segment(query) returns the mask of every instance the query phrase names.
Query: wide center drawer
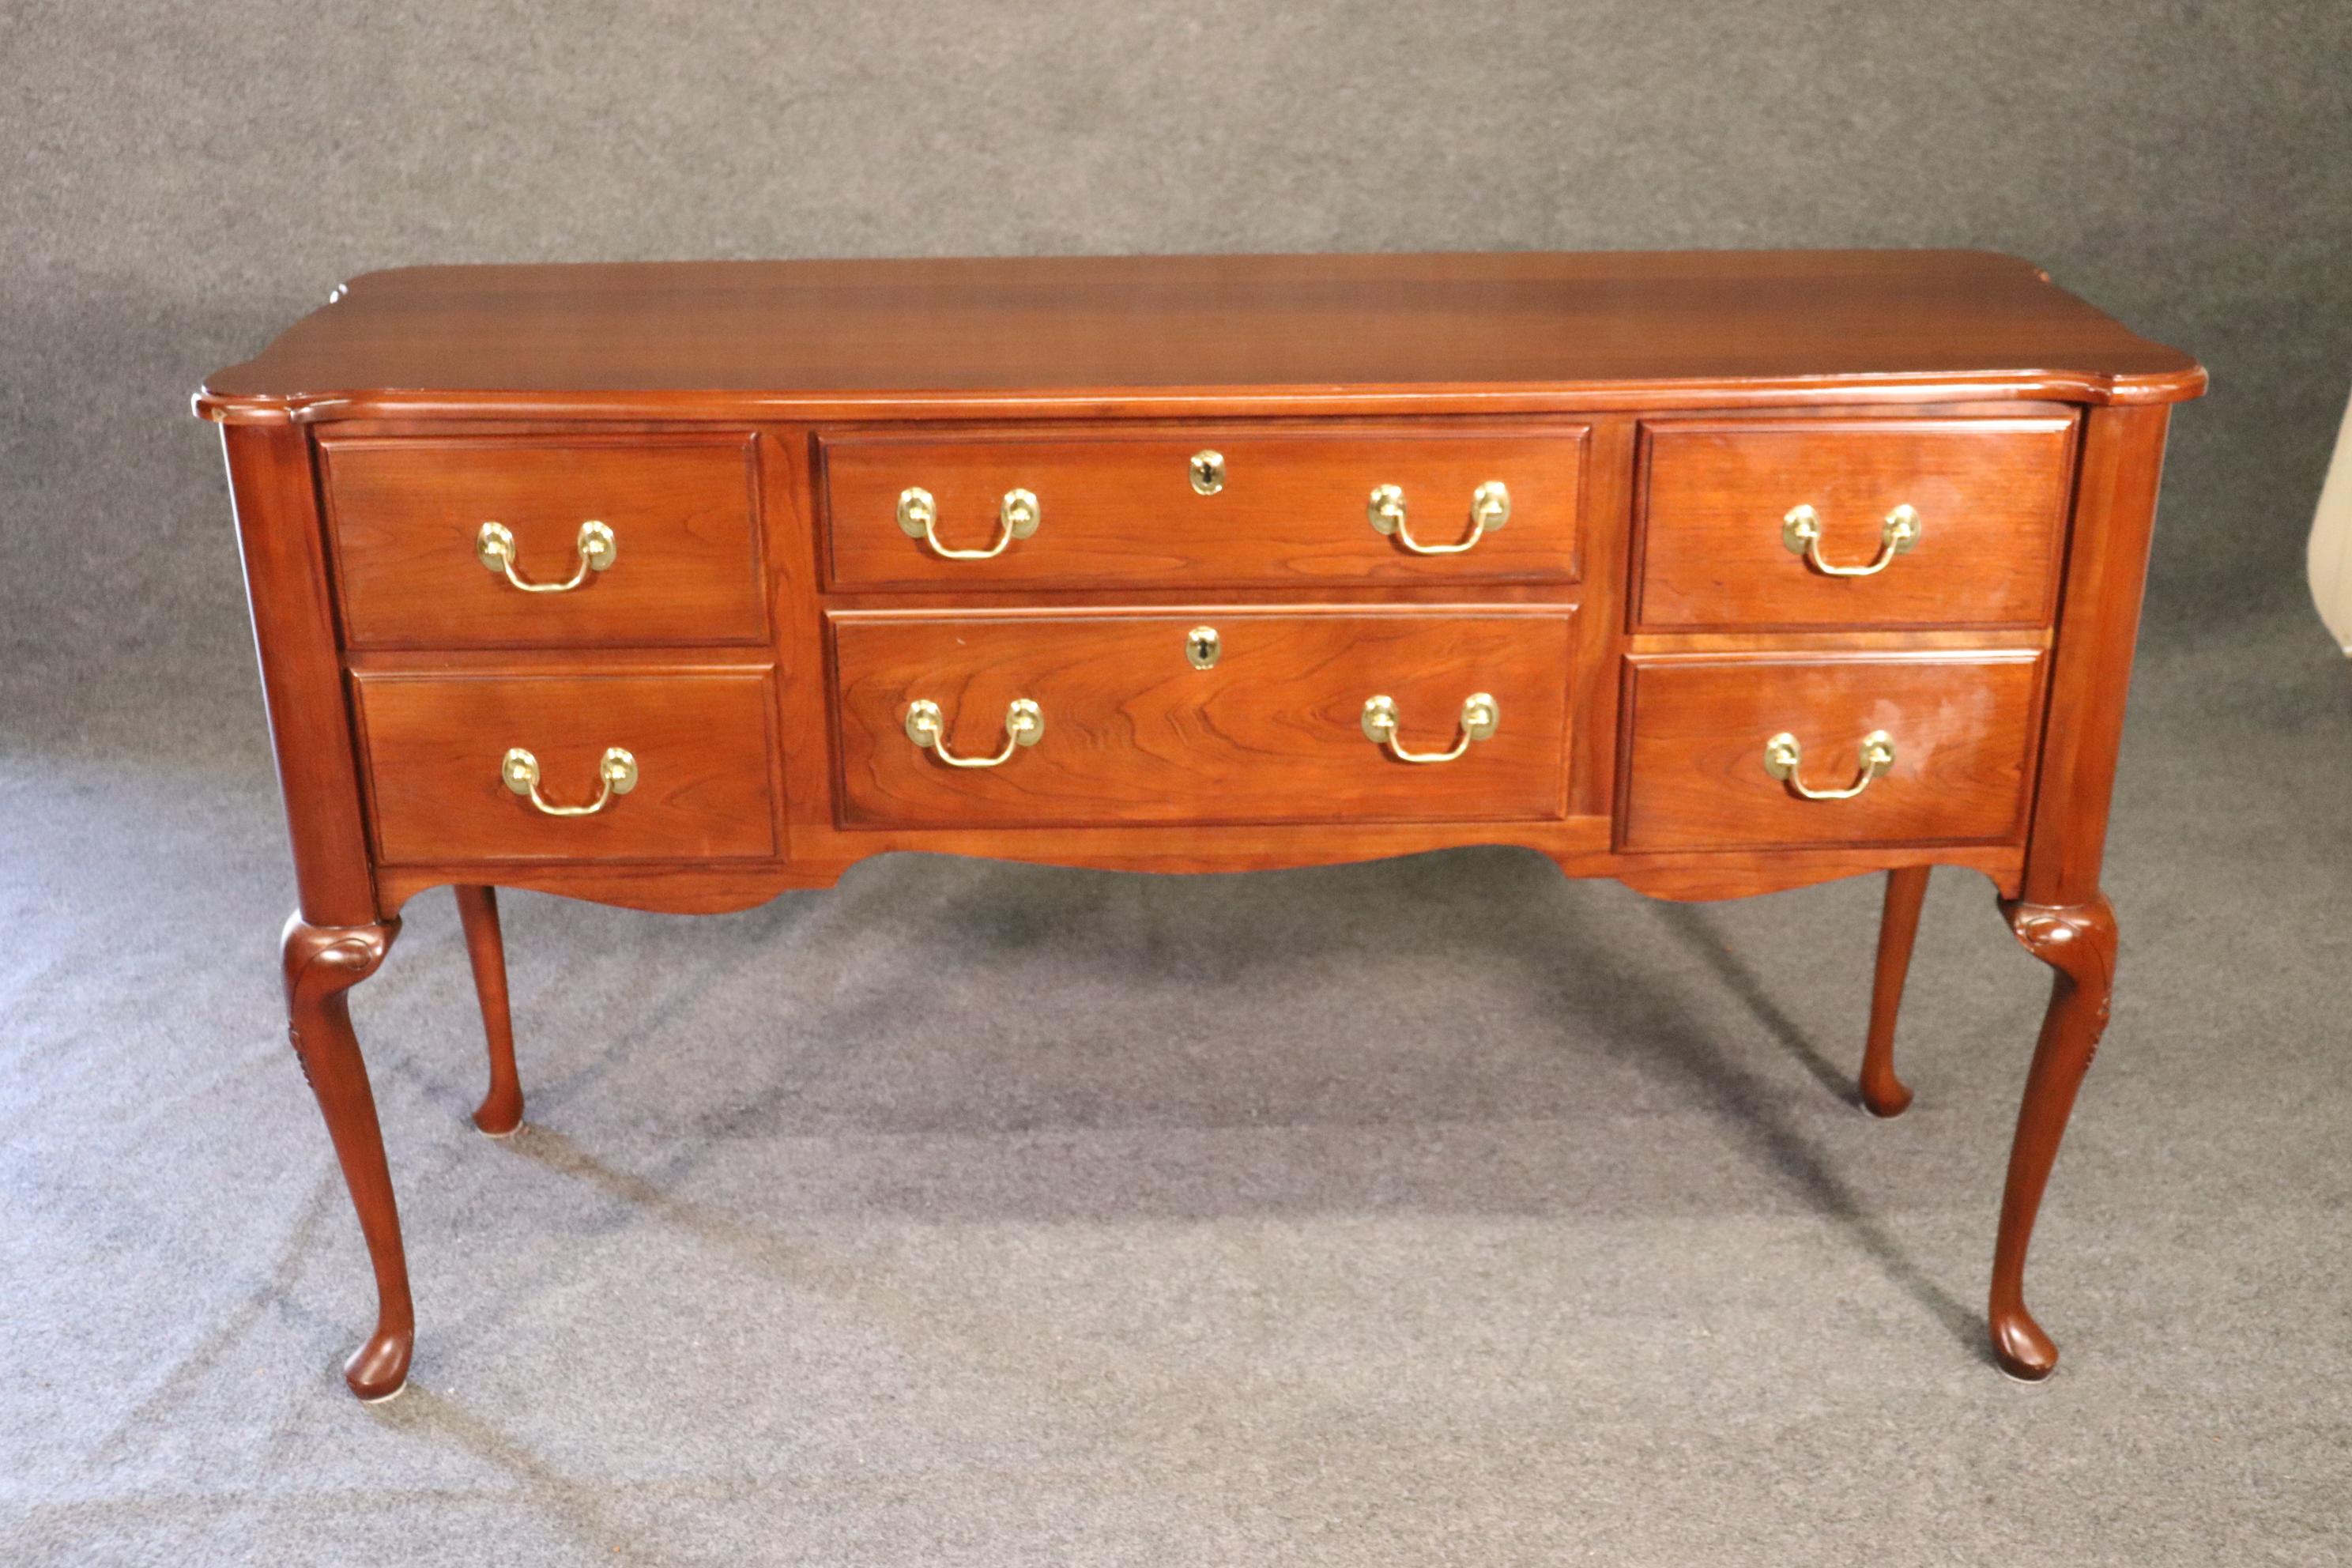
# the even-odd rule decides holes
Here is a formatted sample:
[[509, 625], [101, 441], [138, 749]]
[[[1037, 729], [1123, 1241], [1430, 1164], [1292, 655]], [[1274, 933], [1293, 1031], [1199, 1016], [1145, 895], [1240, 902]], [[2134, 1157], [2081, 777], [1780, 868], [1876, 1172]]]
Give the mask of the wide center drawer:
[[[1202, 610], [1181, 613], [834, 614], [841, 818], [849, 826], [955, 826], [1528, 819], [1559, 817], [1564, 809], [1570, 674], [1570, 612], [1550, 607], [1525, 613]], [[1386, 699], [1393, 728], [1366, 719], [1372, 699]], [[1403, 752], [1452, 761], [1402, 761]]]
[[1370, 582], [1555, 582], [1573, 580], [1588, 430], [1579, 424], [1478, 421], [1474, 424], [1339, 431], [1218, 427], [1067, 433], [845, 431], [822, 437], [820, 468], [833, 584], [847, 589], [1328, 584]]
[[446, 647], [755, 642], [766, 636], [765, 595], [760, 562], [754, 437], [741, 431], [625, 437], [324, 438], [320, 445], [320, 475], [338, 567], [346, 643], [352, 647]]

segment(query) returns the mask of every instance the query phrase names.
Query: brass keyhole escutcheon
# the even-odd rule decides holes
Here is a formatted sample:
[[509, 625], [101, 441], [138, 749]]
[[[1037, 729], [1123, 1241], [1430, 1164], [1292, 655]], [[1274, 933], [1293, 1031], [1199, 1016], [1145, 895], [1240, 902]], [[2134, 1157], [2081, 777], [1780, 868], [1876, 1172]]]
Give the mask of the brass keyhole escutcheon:
[[1213, 449], [1204, 449], [1194, 454], [1189, 460], [1189, 475], [1192, 487], [1198, 494], [1210, 497], [1220, 492], [1225, 484], [1225, 460], [1222, 453]]
[[1201, 626], [1191, 629], [1186, 636], [1186, 656], [1192, 668], [1204, 670], [1213, 668], [1217, 663], [1222, 652], [1220, 633], [1213, 626]]

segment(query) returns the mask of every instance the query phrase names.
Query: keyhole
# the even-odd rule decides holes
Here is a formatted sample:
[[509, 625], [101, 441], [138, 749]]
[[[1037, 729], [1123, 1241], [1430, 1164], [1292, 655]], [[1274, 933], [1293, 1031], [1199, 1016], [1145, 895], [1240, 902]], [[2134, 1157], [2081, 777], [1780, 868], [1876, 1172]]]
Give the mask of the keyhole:
[[1221, 638], [1215, 628], [1209, 626], [1197, 626], [1187, 634], [1186, 651], [1189, 663], [1197, 669], [1208, 669], [1216, 664], [1221, 653]]
[[1219, 493], [1224, 486], [1224, 460], [1221, 453], [1212, 449], [1205, 449], [1193, 455], [1190, 461], [1190, 479], [1192, 486], [1199, 495], [1208, 496]]

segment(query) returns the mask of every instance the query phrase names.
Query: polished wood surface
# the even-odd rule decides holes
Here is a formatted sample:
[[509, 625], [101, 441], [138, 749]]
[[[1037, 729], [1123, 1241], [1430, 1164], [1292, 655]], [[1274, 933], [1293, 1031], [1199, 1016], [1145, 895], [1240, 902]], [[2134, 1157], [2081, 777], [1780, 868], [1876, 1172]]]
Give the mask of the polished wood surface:
[[489, 1083], [485, 1098], [472, 1115], [478, 1128], [488, 1135], [502, 1137], [516, 1131], [523, 1114], [523, 1098], [515, 1058], [502, 931], [495, 889], [488, 886], [460, 885], [454, 889], [484, 1025], [489, 1068]]
[[[363, 675], [354, 682], [380, 857], [385, 863], [769, 858], [779, 852], [772, 785], [772, 682], [765, 670], [698, 670], [618, 675]], [[593, 816], [546, 816], [503, 784], [499, 763], [509, 747], [527, 748], [541, 764], [543, 795], [555, 806], [581, 806], [597, 798], [599, 758], [614, 744], [632, 752], [641, 772], [637, 784]]]
[[1339, 388], [1496, 393], [1553, 388], [1598, 406], [1596, 394], [1651, 388], [1669, 405], [1741, 384], [1784, 401], [1826, 392], [1849, 399], [1894, 387], [1945, 392], [1972, 384], [2042, 389], [2085, 401], [2171, 401], [2201, 390], [2204, 374], [2187, 354], [2137, 337], [2020, 259], [1986, 251], [1853, 251], [1071, 258], [427, 267], [364, 274], [249, 362], [209, 377], [200, 405], [213, 416], [239, 418], [521, 406], [567, 412], [677, 407], [672, 393], [705, 407], [793, 409], [796, 398], [864, 403], [1183, 392], [1244, 397]]
[[1930, 873], [1928, 866], [1895, 868], [1887, 873], [1864, 1059], [1857, 1089], [1864, 1108], [1883, 1119], [1899, 1115], [1911, 1102], [1914, 1094], [1895, 1072], [1893, 1052], [1897, 1019]]
[[2089, 416], [2078, 484], [2074, 543], [2059, 618], [2048, 705], [2055, 720], [2048, 728], [2039, 774], [2024, 900], [2046, 907], [2086, 906], [2100, 898], [2099, 879], [2164, 452], [2167, 421], [2163, 410], [2100, 409]]
[[[831, 841], [848, 847], [834, 859], [797, 852], [811, 835], [793, 825], [794, 858], [778, 863], [512, 863], [497, 867], [500, 885], [657, 913], [721, 914], [754, 908], [787, 891], [831, 887], [858, 861], [887, 849], [905, 848], [1051, 866], [1082, 865], [1106, 870], [1181, 875], [1229, 873], [1250, 859], [1287, 867], [1332, 866], [1475, 845], [1517, 848], [1540, 840], [1538, 852], [1570, 878], [1611, 878], [1649, 897], [1677, 901], [1715, 901], [1780, 892], [1909, 864], [1959, 868], [1981, 873], [1997, 891], [2020, 885], [2024, 851], [2018, 846], [1885, 846], [1808, 850], [1718, 850], [1622, 853], [1610, 848], [1609, 823], [1572, 817], [1563, 822], [1224, 825], [1211, 835], [1182, 827], [843, 829]], [[386, 904], [403, 908], [418, 894], [481, 874], [479, 866], [384, 866], [378, 874]]]
[[[336, 560], [346, 641], [353, 647], [440, 647], [764, 641], [767, 626], [759, 545], [751, 437], [740, 431], [706, 436], [649, 435], [615, 438], [327, 439], [319, 442], [320, 472]], [[527, 593], [479, 563], [476, 538], [485, 521], [502, 522], [517, 542], [517, 573], [527, 582], [562, 584], [579, 568], [578, 531], [592, 519], [612, 529], [617, 551], [609, 569], [589, 572], [575, 591]]]
[[2057, 1349], [2025, 1306], [2023, 1275], [2028, 1247], [2048, 1179], [2082, 1082], [2108, 1022], [2117, 937], [2113, 912], [2103, 896], [2087, 904], [2062, 908], [2007, 900], [2000, 906], [2021, 944], [2053, 970], [2053, 989], [2022, 1097], [2004, 1187], [1989, 1298], [1989, 1327], [1998, 1363], [2012, 1376], [2034, 1382], [2054, 1371]]
[[315, 521], [310, 451], [302, 433], [288, 428], [226, 426], [222, 435], [275, 758], [291, 844], [301, 918], [321, 927], [359, 927], [377, 921], [378, 904], [367, 840], [368, 827], [353, 752], [324, 542]]
[[[1569, 616], [1548, 609], [1509, 615], [1207, 612], [1176, 616], [1095, 614], [971, 616], [837, 615], [832, 622], [840, 689], [842, 806], [845, 823], [940, 826], [1394, 821], [1558, 817], [1563, 810], [1569, 682]], [[923, 698], [943, 710], [952, 752], [989, 757], [1003, 749], [1007, 704], [1024, 698], [1041, 705], [1045, 731], [997, 768], [947, 767], [905, 734], [908, 705]], [[1360, 720], [1369, 698], [1391, 695], [1402, 711], [1401, 744], [1413, 752], [1445, 752], [1458, 742], [1465, 700], [1482, 691], [1497, 700], [1501, 724], [1454, 763], [1407, 764], [1368, 739]], [[1215, 628], [1222, 650], [1213, 668], [1197, 669], [1187, 661], [1187, 634], [1198, 624]]]
[[[1761, 655], [1639, 658], [1631, 663], [1628, 763], [1622, 818], [1625, 848], [1794, 847], [1812, 845], [1999, 840], [2021, 835], [2042, 659], [2023, 650], [1960, 658], [1919, 655], [1791, 658]], [[1799, 781], [1816, 790], [1849, 787], [1858, 777], [1861, 742], [1882, 729], [1893, 737], [1897, 752], [1892, 767], [1851, 800], [1808, 800], [1766, 771], [1762, 759], [1769, 737], [1794, 734], [1803, 749]]]
[[[833, 585], [843, 588], [1045, 589], [1265, 585], [1303, 589], [1376, 584], [1558, 583], [1575, 579], [1585, 444], [1582, 426], [1468, 421], [1393, 428], [1275, 432], [1227, 426], [1011, 437], [1001, 429], [940, 436], [866, 432], [823, 438], [821, 447]], [[949, 560], [898, 526], [898, 498], [911, 485], [935, 497], [940, 539], [954, 549], [985, 548], [996, 542], [1001, 498], [1016, 487], [1034, 492], [1042, 507], [1039, 529], [988, 562]], [[1408, 530], [1420, 544], [1456, 545], [1470, 536], [1473, 492], [1490, 479], [1508, 488], [1510, 518], [1457, 554], [1416, 554], [1370, 525], [1367, 505], [1374, 486], [1393, 483], [1405, 493]], [[1222, 489], [1202, 495], [1191, 480], [1189, 459], [1204, 450], [1222, 457]]]
[[[495, 883], [641, 909], [709, 913], [829, 883], [867, 856], [909, 850], [1176, 873], [1334, 863], [1464, 845], [1515, 845], [1664, 899], [1736, 898], [1870, 872], [1887, 875], [1860, 1098], [1883, 1115], [1909, 1102], [1891, 1050], [1929, 868], [1983, 872], [2023, 944], [2058, 974], [2018, 1121], [1988, 1304], [1993, 1358], [2016, 1376], [2046, 1375], [2057, 1353], [2023, 1303], [2025, 1251], [2071, 1104], [2105, 1019], [2115, 939], [2098, 880], [2168, 411], [2204, 384], [2188, 356], [2137, 338], [2012, 258], [1934, 251], [1001, 260], [419, 268], [368, 276], [196, 398], [221, 423], [299, 892], [285, 944], [289, 1016], [375, 1264], [381, 1311], [349, 1381], [380, 1397], [406, 1375], [414, 1325], [388, 1173], [344, 993], [380, 963], [407, 898], [456, 885], [490, 1051], [485, 1131], [521, 1118]], [[1507, 484], [1512, 517], [1465, 552], [1420, 556], [1370, 526], [1370, 487], [1402, 485], [1412, 531], [1431, 543], [1463, 538], [1473, 487]], [[947, 548], [992, 543], [1004, 490], [1034, 491], [1041, 526], [989, 561], [951, 561], [898, 526], [898, 494], [930, 489]], [[475, 558], [483, 521], [511, 529], [528, 581], [568, 577], [589, 518], [615, 530], [616, 562], [565, 594], [526, 594]], [[1817, 510], [1825, 563], [1869, 561], [1890, 508], [1916, 508], [1921, 542], [1868, 577], [1837, 578], [1787, 550], [1780, 521], [1800, 501]], [[905, 731], [909, 702], [937, 701], [952, 753], [993, 755], [1014, 698], [1042, 704], [1045, 733], [993, 768], [951, 768]], [[1864, 734], [1892, 733], [1895, 764], [1852, 800], [1805, 800], [1762, 765], [1769, 736], [1797, 735], [1808, 786], [1850, 784]], [[508, 746], [534, 752], [549, 805], [588, 805], [612, 745], [635, 753], [639, 784], [588, 816], [546, 816], [501, 781]], [[1365, 699], [1392, 697], [1405, 748], [1448, 751], [1472, 692], [1495, 696], [1500, 726], [1445, 763], [1401, 762], [1362, 731]], [[1204, 447], [1224, 456], [1223, 489], [1200, 494], [1190, 462]], [[1219, 633], [1208, 668], [1185, 657], [1199, 626]]]
[[404, 1387], [413, 1350], [415, 1320], [398, 1215], [370, 1083], [350, 1019], [347, 991], [379, 969], [400, 927], [396, 919], [352, 928], [308, 925], [298, 912], [285, 926], [281, 940], [282, 968], [291, 1044], [321, 1111], [361, 1226], [377, 1285], [378, 1310], [374, 1330], [347, 1359], [344, 1380], [355, 1394], [366, 1400], [387, 1399]]
[[[2051, 616], [2071, 472], [2067, 459], [2075, 421], [2068, 418], [1950, 420], [1662, 421], [1646, 426], [1637, 526], [1641, 545], [1633, 618], [1643, 630], [1868, 628], [1957, 626], [2011, 627], [2046, 624]], [[1819, 519], [1821, 559], [1833, 568], [1872, 565], [1881, 555], [1884, 520], [1898, 506], [1910, 506], [1919, 518], [1917, 542], [1872, 576], [1843, 577], [1822, 572], [1783, 544], [1782, 520], [1798, 504], [1812, 506]]]

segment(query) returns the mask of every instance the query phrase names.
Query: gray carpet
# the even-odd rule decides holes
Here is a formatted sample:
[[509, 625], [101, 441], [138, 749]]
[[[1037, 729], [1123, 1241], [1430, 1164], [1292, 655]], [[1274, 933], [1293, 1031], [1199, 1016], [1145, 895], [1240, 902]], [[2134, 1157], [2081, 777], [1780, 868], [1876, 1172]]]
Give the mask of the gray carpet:
[[[606, 6], [10, 5], [0, 45], [0, 1563], [2341, 1563], [2352, 1552], [2351, 679], [2303, 599], [2300, 545], [2352, 365], [2352, 23], [2343, 6], [1567, 5]], [[2066, 1361], [2039, 1389], [2002, 1381], [1982, 1351], [1981, 1300], [2007, 1134], [2046, 982], [1965, 873], [1936, 880], [1900, 1052], [1918, 1103], [1884, 1125], [1851, 1107], [1877, 889], [1862, 881], [1718, 907], [1657, 905], [1507, 849], [1234, 879], [1152, 879], [897, 856], [745, 915], [687, 921], [510, 895], [507, 915], [530, 1125], [508, 1144], [472, 1132], [482, 1053], [448, 896], [420, 898], [384, 972], [355, 994], [406, 1223], [423, 1331], [410, 1393], [376, 1409], [349, 1400], [335, 1369], [373, 1309], [362, 1250], [319, 1121], [283, 1040], [273, 941], [291, 895], [215, 450], [184, 396], [352, 271], [409, 260], [555, 257], [1680, 244], [1975, 244], [2018, 251], [2215, 371], [2177, 430], [2109, 865], [2126, 945], [2115, 1020], [2053, 1184], [2030, 1289]]]

